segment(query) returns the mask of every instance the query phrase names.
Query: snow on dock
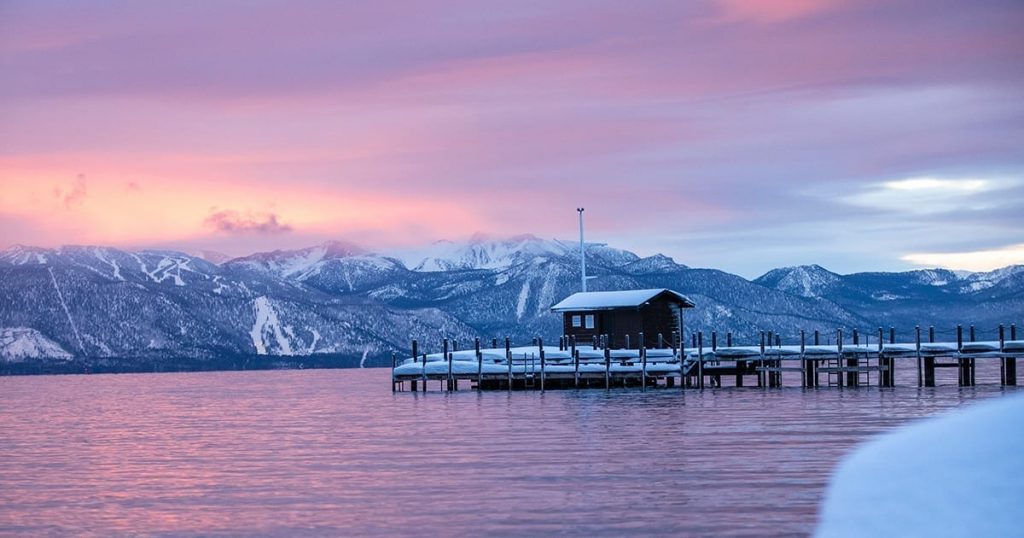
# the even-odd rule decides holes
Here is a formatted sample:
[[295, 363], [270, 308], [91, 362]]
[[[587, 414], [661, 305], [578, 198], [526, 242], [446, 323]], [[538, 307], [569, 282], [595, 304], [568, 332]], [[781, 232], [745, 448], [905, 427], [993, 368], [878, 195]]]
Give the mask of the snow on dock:
[[[679, 349], [677, 337], [672, 339], [674, 347], [645, 347], [642, 333], [637, 336], [638, 347], [630, 349], [612, 349], [597, 337], [592, 344], [578, 345], [569, 336], [559, 339], [558, 345], [545, 345], [539, 338], [530, 346], [512, 346], [507, 339], [502, 347], [495, 338], [487, 348], [477, 338], [471, 349], [458, 349], [458, 342], [443, 340], [441, 352], [421, 353], [415, 340], [411, 357], [393, 361], [392, 381], [395, 390], [426, 388], [428, 381], [439, 381], [445, 390], [458, 390], [459, 380], [467, 380], [474, 388], [485, 390], [608, 387], [617, 386], [674, 386], [703, 388], [707, 385], [721, 387], [724, 377], [735, 377], [735, 386], [743, 386], [747, 377], [755, 378], [757, 387], [782, 387], [782, 375], [787, 372], [798, 377], [802, 387], [836, 386], [895, 386], [896, 367], [916, 369], [918, 386], [934, 387], [937, 368], [957, 368], [959, 386], [971, 386], [976, 384], [976, 360], [998, 360], [1000, 367], [1000, 384], [1017, 385], [1016, 359], [1024, 355], [1024, 340], [1016, 340], [1016, 327], [1011, 327], [1011, 340], [964, 342], [960, 331], [956, 342], [920, 342], [920, 331], [913, 343], [883, 342], [881, 329], [876, 345], [861, 345], [855, 332], [853, 344], [844, 344], [840, 330], [835, 344], [783, 345], [769, 333], [759, 346], [703, 346], [703, 333], [694, 334], [695, 348]], [[717, 342], [717, 335], [712, 335], [711, 342]]]

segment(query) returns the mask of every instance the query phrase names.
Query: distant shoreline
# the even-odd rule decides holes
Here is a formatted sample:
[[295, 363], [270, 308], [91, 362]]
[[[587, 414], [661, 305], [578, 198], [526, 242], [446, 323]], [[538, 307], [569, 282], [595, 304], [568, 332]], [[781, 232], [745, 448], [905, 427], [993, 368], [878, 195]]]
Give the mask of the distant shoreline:
[[[157, 358], [127, 358], [93, 357], [70, 359], [34, 359], [18, 362], [0, 362], [0, 376], [147, 373], [229, 371], [360, 368], [361, 356], [330, 354], [314, 354], [303, 356], [255, 355], [247, 356], [226, 356], [215, 358], [189, 358], [185, 357]], [[366, 361], [365, 367], [388, 367], [384, 359], [369, 357]]]

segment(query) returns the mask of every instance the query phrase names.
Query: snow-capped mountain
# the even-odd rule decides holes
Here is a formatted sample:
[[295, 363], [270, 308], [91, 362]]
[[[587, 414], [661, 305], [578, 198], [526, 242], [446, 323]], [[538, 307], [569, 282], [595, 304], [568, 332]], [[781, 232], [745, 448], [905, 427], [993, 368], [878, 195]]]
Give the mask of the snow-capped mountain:
[[[558, 240], [544, 240], [529, 234], [516, 236], [506, 239], [498, 239], [477, 233], [467, 242], [438, 241], [425, 248], [399, 250], [391, 255], [399, 259], [411, 270], [435, 272], [480, 269], [503, 269], [539, 258], [554, 258], [575, 255], [578, 260], [578, 243]], [[588, 255], [605, 257], [619, 255], [625, 255], [637, 259], [632, 253], [609, 249], [604, 244], [590, 244]]]
[[764, 286], [773, 288], [803, 297], [821, 297], [827, 295], [830, 289], [841, 280], [840, 276], [825, 269], [819, 265], [805, 265], [775, 269], [758, 278], [754, 282]]
[[[302, 249], [260, 253], [215, 264], [199, 257], [171, 251], [129, 252], [106, 247], [12, 248], [0, 252], [0, 362], [48, 359], [60, 361], [148, 361], [157, 365], [187, 359], [181, 368], [201, 366], [227, 357], [338, 357], [344, 364], [389, 364], [391, 351], [404, 354], [412, 337], [431, 350], [443, 336], [463, 340], [509, 336], [519, 343], [537, 335], [552, 337], [560, 333], [561, 319], [548, 311], [551, 305], [579, 289], [579, 243], [522, 236], [500, 240], [478, 236], [465, 243], [440, 243], [416, 252], [374, 252], [347, 243], [333, 242]], [[737, 342], [768, 329], [790, 337], [802, 330], [832, 330], [837, 327], [860, 327], [934, 325], [1019, 323], [1024, 315], [1024, 267], [1014, 266], [987, 273], [959, 274], [942, 270], [837, 275], [817, 265], [776, 269], [753, 281], [717, 270], [688, 268], [663, 255], [644, 257], [600, 244], [587, 245], [591, 290], [670, 287], [690, 296], [699, 306], [687, 315], [687, 330], [733, 332]]]

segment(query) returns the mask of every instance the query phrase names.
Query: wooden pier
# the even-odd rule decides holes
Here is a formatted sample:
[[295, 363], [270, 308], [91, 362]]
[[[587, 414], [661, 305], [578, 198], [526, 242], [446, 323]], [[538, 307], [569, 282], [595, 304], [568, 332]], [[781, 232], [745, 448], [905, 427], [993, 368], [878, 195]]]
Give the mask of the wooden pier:
[[733, 346], [731, 333], [725, 334], [725, 346], [719, 346], [718, 333], [694, 332], [688, 349], [677, 334], [649, 339], [642, 333], [626, 339], [626, 347], [613, 349], [602, 334], [582, 344], [569, 335], [559, 338], [556, 345], [547, 345], [540, 337], [528, 346], [512, 346], [508, 338], [483, 344], [476, 338], [469, 349], [459, 349], [458, 342], [443, 339], [440, 352], [425, 353], [414, 339], [409, 356], [402, 360], [393, 355], [392, 391], [426, 391], [433, 381], [440, 390], [457, 391], [461, 387], [478, 390], [537, 390], [630, 387], [640, 388], [673, 387], [702, 389], [729, 385], [774, 388], [785, 386], [784, 375], [794, 380], [787, 385], [809, 388], [828, 387], [896, 386], [896, 369], [912, 368], [919, 387], [935, 387], [937, 369], [956, 368], [958, 386], [976, 385], [978, 361], [998, 361], [1000, 386], [1017, 386], [1017, 358], [1024, 357], [1024, 340], [1017, 340], [1015, 324], [1007, 332], [1003, 326], [998, 327], [998, 340], [976, 342], [973, 325], [967, 334], [958, 325], [956, 341], [936, 342], [934, 327], [923, 337], [920, 327], [915, 329], [912, 342], [898, 342], [893, 328], [886, 332], [879, 328], [873, 341], [854, 329], [847, 339], [842, 330], [836, 330], [834, 344], [821, 345], [822, 334], [801, 332], [798, 344], [783, 345], [781, 336], [769, 331], [761, 332], [758, 346]]

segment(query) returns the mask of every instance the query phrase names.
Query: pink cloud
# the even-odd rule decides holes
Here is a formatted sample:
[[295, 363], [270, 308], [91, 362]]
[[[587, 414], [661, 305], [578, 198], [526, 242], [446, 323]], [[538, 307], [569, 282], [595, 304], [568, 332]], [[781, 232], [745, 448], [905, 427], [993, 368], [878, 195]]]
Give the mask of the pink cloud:
[[277, 234], [292, 231], [292, 226], [280, 222], [280, 218], [276, 213], [246, 211], [242, 212], [231, 210], [218, 210], [214, 209], [209, 216], [204, 219], [204, 224], [213, 228], [218, 231], [233, 234], [240, 233]]

